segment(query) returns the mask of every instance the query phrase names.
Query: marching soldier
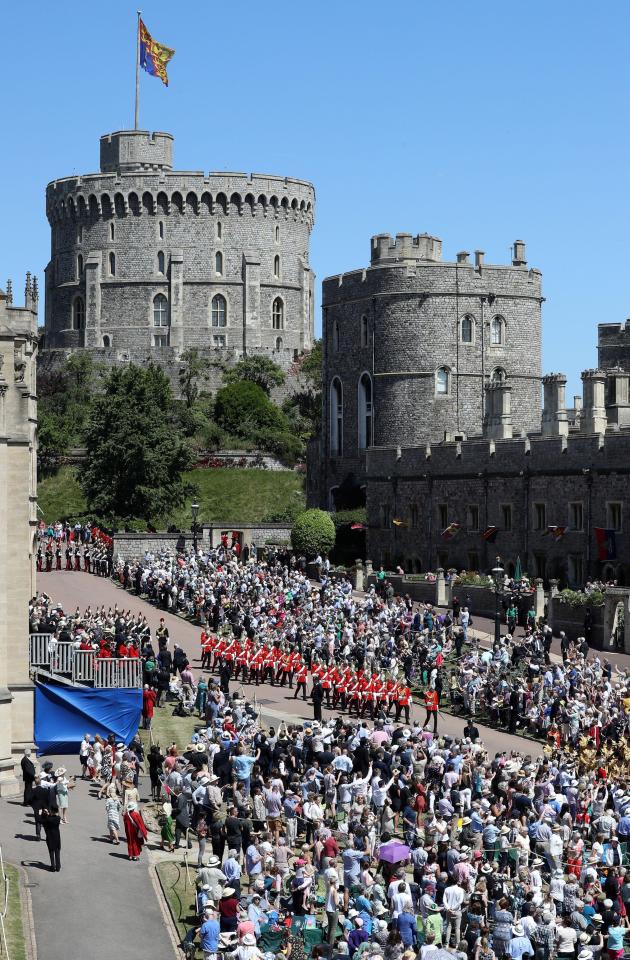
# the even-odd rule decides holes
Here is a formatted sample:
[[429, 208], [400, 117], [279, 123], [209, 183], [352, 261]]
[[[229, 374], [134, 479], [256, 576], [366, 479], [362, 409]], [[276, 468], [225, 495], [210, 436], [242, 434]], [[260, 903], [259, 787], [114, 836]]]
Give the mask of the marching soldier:
[[296, 688], [294, 695], [294, 699], [297, 699], [299, 693], [301, 688], [304, 702], [307, 698], [307, 685], [308, 669], [304, 663], [300, 662], [295, 671]]
[[72, 550], [69, 543], [68, 543], [65, 550], [66, 564], [66, 568], [65, 566], [66, 571], [72, 571], [73, 567], [72, 560]]

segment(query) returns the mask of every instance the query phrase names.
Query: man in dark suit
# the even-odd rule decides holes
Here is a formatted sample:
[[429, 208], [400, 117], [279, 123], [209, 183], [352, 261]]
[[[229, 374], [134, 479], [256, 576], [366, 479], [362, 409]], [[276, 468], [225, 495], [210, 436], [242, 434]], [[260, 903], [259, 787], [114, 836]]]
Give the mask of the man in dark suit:
[[24, 786], [23, 805], [25, 806], [29, 805], [34, 783], [36, 771], [35, 765], [31, 757], [31, 751], [27, 747], [24, 751], [24, 755], [21, 761], [21, 768]]
[[42, 821], [42, 811], [46, 809], [56, 813], [57, 809], [56, 789], [54, 783], [46, 781], [42, 781], [41, 775], [36, 775], [34, 780], [30, 803], [33, 809], [37, 839], [41, 839]]
[[317, 675], [314, 679], [313, 687], [311, 693], [311, 697], [314, 709], [314, 720], [322, 722], [322, 704], [325, 693], [319, 678]]
[[44, 808], [41, 812], [41, 823], [45, 831], [46, 843], [48, 848], [51, 864], [51, 871], [56, 872], [61, 871], [60, 849], [61, 851], [60, 818], [56, 810], [51, 810]]

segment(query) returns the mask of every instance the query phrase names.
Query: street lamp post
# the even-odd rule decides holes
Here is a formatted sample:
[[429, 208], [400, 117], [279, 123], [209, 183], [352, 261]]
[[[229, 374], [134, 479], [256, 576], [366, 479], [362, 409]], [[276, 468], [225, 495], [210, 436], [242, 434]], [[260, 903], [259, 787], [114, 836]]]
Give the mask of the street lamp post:
[[197, 520], [199, 509], [199, 504], [194, 501], [191, 505], [192, 523], [193, 547], [195, 555], [197, 554], [197, 535], [198, 529]]
[[498, 556], [496, 559], [496, 565], [491, 571], [494, 583], [495, 595], [495, 611], [494, 634], [494, 647], [496, 648], [500, 645], [501, 625], [500, 601], [502, 597], [504, 588], [504, 575], [505, 571], [501, 565], [501, 560]]

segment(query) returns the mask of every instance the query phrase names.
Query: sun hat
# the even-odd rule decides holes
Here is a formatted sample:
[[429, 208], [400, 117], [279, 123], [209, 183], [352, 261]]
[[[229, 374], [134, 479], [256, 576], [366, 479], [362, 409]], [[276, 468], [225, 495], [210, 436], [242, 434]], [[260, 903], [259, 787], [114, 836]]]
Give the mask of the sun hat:
[[208, 860], [208, 867], [220, 866], [220, 861], [218, 857], [215, 855], [211, 855]]
[[519, 922], [512, 927], [512, 932], [514, 937], [524, 937], [524, 928]]
[[255, 934], [249, 933], [245, 934], [242, 941], [243, 945], [250, 946], [256, 946], [256, 939]]
[[54, 773], [55, 777], [60, 777], [65, 775], [67, 771], [65, 767], [62, 766], [56, 769]]
[[166, 802], [162, 805], [162, 809], [165, 815], [168, 817], [172, 814], [172, 806], [170, 803]]
[[200, 753], [205, 751], [205, 745], [202, 743], [197, 743], [195, 746], [195, 750]]
[[231, 886], [227, 886], [222, 890], [221, 895], [223, 897], [232, 896], [235, 892], [234, 888], [230, 887]]

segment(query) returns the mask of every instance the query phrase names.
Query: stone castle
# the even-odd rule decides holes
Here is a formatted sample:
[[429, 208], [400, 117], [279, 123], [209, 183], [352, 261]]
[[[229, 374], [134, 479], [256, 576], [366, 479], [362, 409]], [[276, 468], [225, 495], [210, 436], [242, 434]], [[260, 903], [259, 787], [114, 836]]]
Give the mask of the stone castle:
[[313, 345], [313, 276], [309, 263], [309, 240], [314, 221], [315, 192], [311, 184], [300, 180], [261, 174], [173, 171], [173, 137], [167, 133], [122, 130], [100, 138], [100, 172], [54, 180], [46, 189], [46, 210], [51, 229], [51, 258], [46, 270], [45, 352], [49, 359], [83, 348], [110, 364], [153, 361], [165, 364], [176, 363], [183, 350], [194, 347], [219, 363], [230, 363], [245, 355], [264, 353], [286, 368]]
[[37, 440], [36, 362], [38, 341], [37, 312], [38, 292], [36, 283], [27, 273], [24, 306], [14, 305], [11, 282], [7, 283], [6, 291], [0, 290], [0, 516], [0, 554], [3, 574], [0, 578], [0, 797], [20, 792], [19, 763], [23, 749], [33, 745], [34, 688], [29, 675], [28, 646], [28, 612], [30, 599], [36, 594], [35, 565], [37, 518], [36, 488], [37, 480], [36, 444]]
[[[486, 265], [483, 253], [459, 253], [454, 262], [441, 261], [441, 242], [429, 235], [374, 236], [370, 267], [323, 280], [324, 398], [322, 437], [311, 449], [308, 472], [309, 502], [334, 510], [367, 506], [367, 553], [374, 562], [389, 567], [399, 563], [409, 572], [423, 572], [439, 566], [488, 570], [499, 552], [513, 571], [517, 556], [530, 575], [581, 586], [590, 575], [630, 581], [630, 402], [630, 324], [599, 326], [599, 366], [582, 374], [583, 395], [566, 407], [564, 374], [541, 375], [541, 273], [527, 266], [523, 241], [515, 241], [511, 265]], [[609, 531], [605, 560], [596, 542], [596, 527]], [[482, 536], [496, 528], [489, 541]]]

